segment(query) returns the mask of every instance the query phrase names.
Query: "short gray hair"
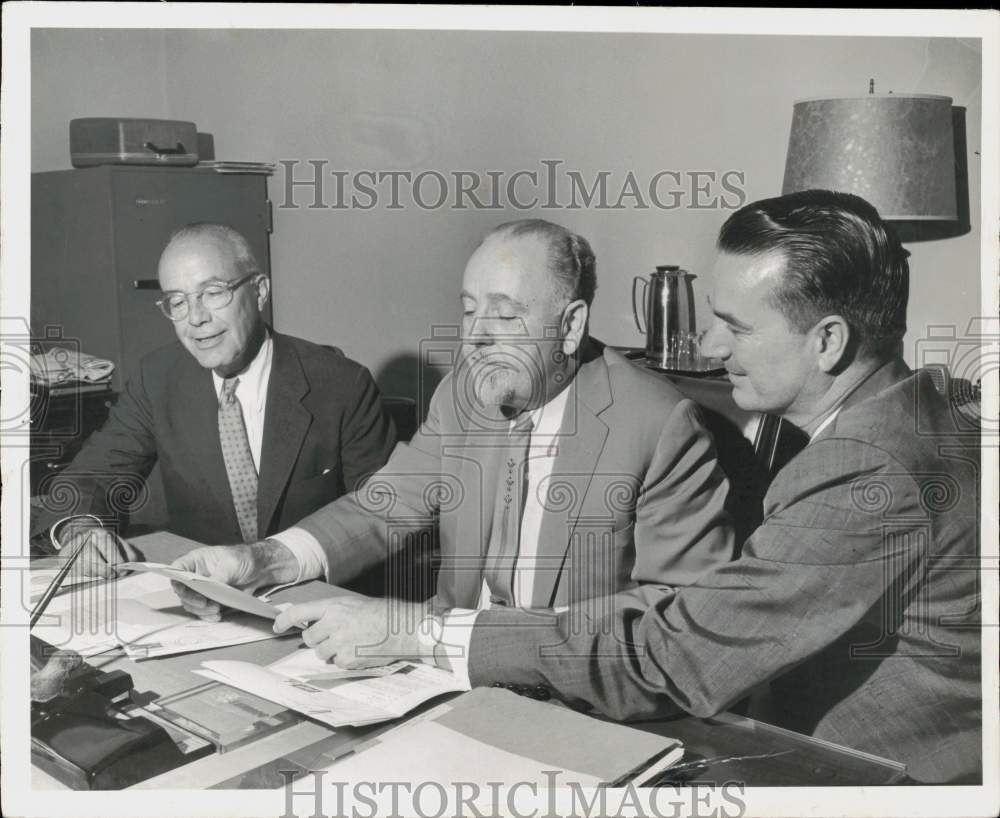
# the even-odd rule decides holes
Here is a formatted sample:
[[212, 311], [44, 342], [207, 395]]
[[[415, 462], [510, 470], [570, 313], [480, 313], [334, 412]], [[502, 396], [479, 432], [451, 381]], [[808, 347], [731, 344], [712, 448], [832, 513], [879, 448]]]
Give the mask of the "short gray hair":
[[589, 307], [592, 303], [597, 288], [596, 273], [596, 258], [587, 239], [557, 224], [541, 219], [525, 219], [503, 223], [492, 230], [484, 239], [502, 236], [518, 237], [523, 236], [536, 236], [546, 241], [550, 251], [550, 270], [560, 291], [570, 300], [582, 299]]
[[226, 246], [232, 254], [235, 265], [241, 277], [262, 272], [258, 262], [248, 241], [243, 234], [231, 226], [219, 223], [205, 222], [199, 222], [186, 225], [179, 228], [172, 233], [164, 251], [176, 242], [181, 241], [201, 239], [212, 239]]

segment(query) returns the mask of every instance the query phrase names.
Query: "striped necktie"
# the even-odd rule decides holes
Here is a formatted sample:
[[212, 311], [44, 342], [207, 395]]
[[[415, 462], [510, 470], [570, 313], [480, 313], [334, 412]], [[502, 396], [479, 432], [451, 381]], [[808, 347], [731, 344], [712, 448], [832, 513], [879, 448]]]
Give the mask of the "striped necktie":
[[236, 398], [235, 392], [239, 378], [224, 379], [220, 401], [218, 419], [220, 441], [235, 510], [244, 542], [250, 543], [258, 540], [257, 521], [257, 501], [258, 477], [249, 443], [240, 403]]
[[491, 596], [491, 604], [511, 606], [515, 604], [514, 593], [514, 573], [520, 546], [520, 531], [528, 485], [528, 455], [533, 424], [529, 413], [525, 412], [517, 418], [508, 436], [506, 449], [501, 465], [501, 480], [498, 484], [492, 531], [484, 574]]

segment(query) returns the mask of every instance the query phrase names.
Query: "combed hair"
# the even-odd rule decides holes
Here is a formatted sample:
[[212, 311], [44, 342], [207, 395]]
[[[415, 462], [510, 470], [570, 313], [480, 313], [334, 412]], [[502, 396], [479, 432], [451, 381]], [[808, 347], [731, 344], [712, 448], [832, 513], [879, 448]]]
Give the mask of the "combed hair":
[[825, 315], [840, 314], [857, 336], [860, 349], [879, 357], [892, 353], [905, 334], [909, 281], [908, 254], [893, 231], [885, 224], [874, 207], [857, 195], [823, 190], [810, 190], [754, 202], [733, 213], [721, 228], [717, 248], [726, 253], [746, 255], [780, 253], [786, 262], [783, 279], [772, 295], [773, 302], [797, 331], [805, 332]]
[[167, 245], [168, 247], [176, 241], [209, 238], [220, 242], [229, 248], [241, 277], [261, 272], [258, 262], [249, 243], [243, 234], [230, 226], [224, 224], [207, 222], [200, 222], [183, 226], [175, 230], [171, 235]]
[[540, 219], [527, 219], [503, 223], [490, 232], [484, 240], [501, 235], [516, 237], [525, 236], [536, 236], [546, 241], [550, 251], [550, 270], [555, 278], [558, 289], [571, 301], [581, 299], [590, 307], [597, 289], [596, 272], [596, 259], [588, 241], [584, 238], [557, 224]]

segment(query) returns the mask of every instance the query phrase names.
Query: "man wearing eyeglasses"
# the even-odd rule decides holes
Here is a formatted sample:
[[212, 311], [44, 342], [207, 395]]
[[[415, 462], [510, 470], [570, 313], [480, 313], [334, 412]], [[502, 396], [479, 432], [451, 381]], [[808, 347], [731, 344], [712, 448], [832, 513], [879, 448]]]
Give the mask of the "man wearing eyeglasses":
[[[176, 230], [160, 257], [158, 275], [163, 295], [157, 304], [176, 331], [178, 342], [148, 354], [126, 386], [104, 427], [90, 438], [72, 464], [59, 476], [59, 484], [79, 494], [78, 513], [117, 518], [114, 485], [124, 480], [145, 481], [156, 462], [161, 468], [171, 531], [207, 544], [259, 541], [335, 499], [385, 462], [395, 443], [394, 427], [382, 410], [378, 390], [368, 370], [334, 350], [271, 331], [262, 317], [271, 286], [243, 235], [226, 225], [201, 223]], [[111, 532], [83, 519], [62, 538], [64, 547], [78, 537], [88, 538], [80, 570], [93, 575], [110, 576], [115, 562], [138, 557], [134, 548]], [[46, 530], [58, 516], [48, 512], [35, 528]]]

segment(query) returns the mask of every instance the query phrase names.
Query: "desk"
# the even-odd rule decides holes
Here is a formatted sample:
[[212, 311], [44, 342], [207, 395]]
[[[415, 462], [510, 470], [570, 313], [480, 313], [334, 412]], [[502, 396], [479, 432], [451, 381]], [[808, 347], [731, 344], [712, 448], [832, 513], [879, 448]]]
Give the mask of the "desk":
[[[635, 723], [631, 726], [680, 739], [687, 749], [682, 768], [665, 778], [663, 783], [724, 782], [740, 781], [749, 786], [885, 785], [899, 782], [904, 776], [902, 766], [731, 714], [724, 714], [712, 720], [687, 717]], [[136, 789], [268, 788], [284, 784], [277, 769], [315, 769], [329, 765], [331, 759], [392, 725], [388, 724], [334, 730], [306, 719], [227, 753], [208, 756], [136, 785]], [[87, 661], [103, 670], [121, 669], [131, 674], [136, 691], [159, 697], [189, 689], [205, 681], [190, 672], [206, 660], [225, 658], [270, 663], [296, 649], [301, 642], [296, 633], [289, 637], [138, 662], [119, 655]], [[169, 562], [192, 547], [191, 541], [161, 532], [132, 540], [148, 560]], [[316, 581], [275, 594], [274, 601], [302, 601], [337, 595], [338, 589]], [[34, 788], [63, 788], [59, 782], [33, 768]]]

